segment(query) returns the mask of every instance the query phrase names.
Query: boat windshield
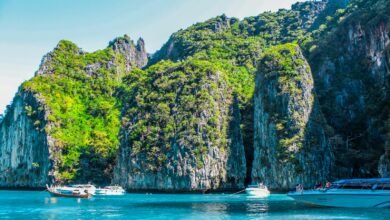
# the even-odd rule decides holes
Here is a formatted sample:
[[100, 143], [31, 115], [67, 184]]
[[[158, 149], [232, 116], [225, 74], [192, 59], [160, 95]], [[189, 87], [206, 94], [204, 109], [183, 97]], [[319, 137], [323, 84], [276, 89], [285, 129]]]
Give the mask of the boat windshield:
[[265, 185], [261, 184], [251, 184], [253, 185], [248, 185], [248, 188], [257, 188], [264, 189], [267, 187]]
[[374, 179], [358, 179], [340, 180], [333, 183], [329, 189], [357, 189], [362, 190], [366, 189], [377, 190], [390, 190], [390, 178], [376, 178]]
[[74, 185], [70, 187], [79, 188], [91, 188], [94, 186], [90, 185]]

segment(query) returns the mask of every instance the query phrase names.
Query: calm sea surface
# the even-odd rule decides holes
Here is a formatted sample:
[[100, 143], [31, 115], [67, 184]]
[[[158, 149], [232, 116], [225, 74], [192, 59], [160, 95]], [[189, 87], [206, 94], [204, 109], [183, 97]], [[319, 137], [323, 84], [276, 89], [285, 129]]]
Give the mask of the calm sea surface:
[[220, 194], [195, 195], [193, 194], [127, 194], [126, 196], [114, 197], [96, 197], [89, 199], [57, 198], [50, 197], [47, 192], [27, 191], [0, 191], [0, 219], [114, 219], [378, 219], [390, 219], [390, 209], [354, 209], [332, 208], [316, 208], [298, 204], [285, 195], [273, 195], [266, 199], [251, 198], [243, 194], [236, 195]]

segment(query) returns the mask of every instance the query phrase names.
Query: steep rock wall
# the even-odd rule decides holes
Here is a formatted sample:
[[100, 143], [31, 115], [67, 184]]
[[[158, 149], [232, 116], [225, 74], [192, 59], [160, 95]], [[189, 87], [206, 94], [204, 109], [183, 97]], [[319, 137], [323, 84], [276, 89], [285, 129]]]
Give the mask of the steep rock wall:
[[324, 181], [328, 175], [333, 159], [324, 129], [325, 122], [319, 109], [313, 88], [313, 81], [310, 67], [298, 46], [294, 44], [287, 44], [270, 48], [260, 61], [258, 72], [256, 76], [256, 89], [254, 99], [254, 158], [252, 170], [252, 183], [264, 182], [270, 189], [289, 189], [300, 183], [310, 187], [319, 181]]
[[29, 92], [20, 91], [15, 97], [11, 106], [8, 107], [5, 117], [0, 124], [0, 187], [43, 187], [50, 181], [49, 173], [51, 166], [49, 151], [50, 138], [46, 135], [44, 130], [45, 118], [45, 114], [43, 110], [38, 110], [40, 105], [35, 95]]
[[124, 36], [111, 41], [108, 48], [91, 53], [84, 52], [76, 45], [69, 41], [63, 40], [50, 52], [43, 57], [40, 67], [33, 78], [23, 83], [0, 123], [0, 187], [24, 187], [28, 188], [43, 187], [48, 183], [81, 182], [110, 183], [112, 178], [112, 170], [119, 141], [115, 129], [119, 130], [119, 105], [113, 97], [115, 90], [123, 76], [135, 67], [141, 68], [146, 65], [147, 59], [144, 43], [141, 38], [135, 46], [128, 36]]
[[[389, 141], [389, 130], [388, 121], [390, 109], [390, 80], [390, 21], [388, 13], [390, 8], [390, 2], [383, 0], [353, 1], [357, 6], [350, 7], [342, 14], [334, 19], [337, 23], [329, 26], [324, 35], [320, 37], [322, 43], [311, 53], [310, 63], [313, 68], [316, 89], [323, 112], [329, 124], [333, 129], [330, 139], [334, 148], [336, 159], [336, 169], [332, 172], [335, 179], [357, 177], [376, 177], [380, 175], [378, 169], [380, 156], [385, 153], [385, 146]], [[383, 159], [388, 156], [384, 155]]]
[[224, 73], [215, 69], [207, 61], [188, 62], [175, 64], [168, 62], [160, 63], [148, 69], [148, 73], [136, 73], [128, 79], [133, 82], [135, 76], [145, 76], [145, 81], [138, 83], [126, 96], [125, 107], [125, 113], [122, 118], [121, 143], [117, 166], [114, 175], [114, 182], [122, 185], [131, 190], [195, 191], [199, 191], [234, 188], [243, 187], [245, 176], [245, 156], [240, 127], [240, 114], [237, 101], [233, 97], [231, 89], [227, 84]]
[[386, 178], [390, 178], [390, 151], [389, 147], [388, 147], [385, 152], [380, 158], [378, 167], [378, 171], [381, 176], [381, 177]]

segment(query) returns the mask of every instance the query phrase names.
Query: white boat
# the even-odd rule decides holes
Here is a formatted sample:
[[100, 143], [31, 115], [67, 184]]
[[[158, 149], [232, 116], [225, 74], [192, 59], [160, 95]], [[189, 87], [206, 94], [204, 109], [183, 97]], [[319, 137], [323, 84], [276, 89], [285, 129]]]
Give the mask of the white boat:
[[58, 192], [64, 194], [71, 194], [76, 191], [85, 192], [89, 193], [87, 194], [95, 195], [96, 188], [94, 185], [88, 184], [76, 184], [78, 185], [64, 186], [57, 186], [52, 188]]
[[379, 178], [375, 179], [356, 179], [340, 180], [332, 183], [330, 187], [313, 190], [300, 190], [288, 193], [288, 195], [297, 201], [312, 205], [332, 207], [364, 208], [369, 207], [390, 208], [390, 178]]
[[257, 184], [259, 185], [249, 185], [245, 190], [246, 194], [250, 195], [251, 196], [264, 198], [262, 197], [268, 197], [270, 194], [270, 192], [266, 186], [262, 184]]
[[94, 195], [95, 195], [96, 189], [96, 187], [94, 185], [90, 184], [79, 184], [75, 185], [72, 185], [72, 187], [78, 189], [87, 190], [88, 193]]
[[107, 186], [103, 188], [100, 188], [96, 189], [96, 195], [123, 195], [127, 192], [120, 186]]
[[83, 191], [80, 189], [70, 189], [69, 187], [65, 189], [60, 187], [49, 187], [47, 184], [46, 186], [47, 190], [52, 196], [56, 197], [60, 197], [77, 198], [89, 198], [93, 195], [87, 192], [87, 190]]

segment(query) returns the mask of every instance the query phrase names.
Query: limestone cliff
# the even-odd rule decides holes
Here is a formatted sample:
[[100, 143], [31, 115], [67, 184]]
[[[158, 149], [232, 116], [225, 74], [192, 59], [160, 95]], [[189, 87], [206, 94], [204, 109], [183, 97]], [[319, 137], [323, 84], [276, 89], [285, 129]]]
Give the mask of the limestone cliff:
[[194, 60], [181, 63], [162, 62], [151, 67], [146, 72], [136, 72], [125, 81], [132, 89], [125, 94], [125, 113], [122, 117], [121, 142], [116, 170], [114, 174], [114, 183], [120, 184], [131, 190], [193, 191], [202, 191], [243, 187], [246, 172], [245, 163], [245, 156], [240, 126], [240, 114], [237, 102], [234, 97], [223, 72], [213, 67], [211, 62]]
[[136, 46], [127, 35], [111, 42], [108, 48], [91, 53], [82, 51], [78, 46], [69, 41], [63, 40], [50, 52], [43, 57], [40, 67], [33, 78], [23, 83], [0, 123], [0, 187], [44, 187], [46, 183], [59, 182], [81, 182], [110, 183], [112, 176], [112, 170], [119, 141], [120, 104], [114, 96], [115, 90], [118, 86], [122, 77], [134, 67], [142, 68], [147, 63], [147, 59], [143, 39], [139, 40]]
[[[352, 5], [338, 14], [328, 25], [319, 38], [319, 43], [313, 47], [310, 56], [310, 63], [313, 69], [315, 83], [320, 105], [328, 123], [332, 128], [330, 139], [334, 148], [336, 159], [336, 169], [332, 172], [335, 178], [358, 177], [376, 177], [380, 174], [378, 170], [380, 156], [385, 153], [385, 146], [389, 141], [389, 128], [388, 123], [390, 108], [389, 102], [390, 98], [390, 22], [389, 18], [390, 2], [385, 0], [370, 0], [366, 1], [352, 1]], [[384, 154], [381, 161], [385, 162], [388, 154]]]
[[256, 79], [256, 89], [254, 99], [254, 158], [252, 170], [252, 183], [263, 182], [272, 189], [286, 189], [293, 188], [298, 182], [307, 186], [312, 186], [318, 181], [326, 179], [330, 170], [333, 158], [324, 129], [325, 122], [319, 108], [314, 90], [313, 78], [310, 67], [298, 46], [294, 44], [288, 44], [272, 47], [266, 51], [260, 62]]
[[39, 102], [39, 95], [23, 91], [19, 91], [15, 97], [12, 104], [8, 107], [4, 118], [0, 124], [0, 187], [42, 187], [49, 182], [50, 178], [49, 174], [52, 166], [52, 158], [50, 155], [49, 145], [53, 144], [51, 138], [47, 136], [44, 130], [45, 126], [45, 119], [46, 115]]
[[381, 176], [385, 178], [390, 178], [390, 150], [388, 147], [385, 151], [385, 152], [380, 158], [378, 167], [378, 171]]
[[389, 0], [323, 0], [298, 2], [290, 10], [282, 9], [276, 12], [267, 12], [240, 20], [222, 15], [174, 33], [163, 47], [149, 60], [141, 37], [136, 43], [127, 36], [119, 37], [110, 42], [107, 48], [90, 53], [84, 51], [70, 41], [62, 40], [51, 52], [44, 56], [35, 77], [23, 83], [0, 123], [0, 187], [40, 187], [49, 182], [92, 182], [106, 184], [112, 180], [132, 190], [198, 191], [240, 188], [246, 183], [265, 182], [272, 189], [288, 189], [299, 183], [310, 186], [319, 181], [343, 178], [388, 176], [390, 168], [389, 150], [390, 136], [390, 35]]

